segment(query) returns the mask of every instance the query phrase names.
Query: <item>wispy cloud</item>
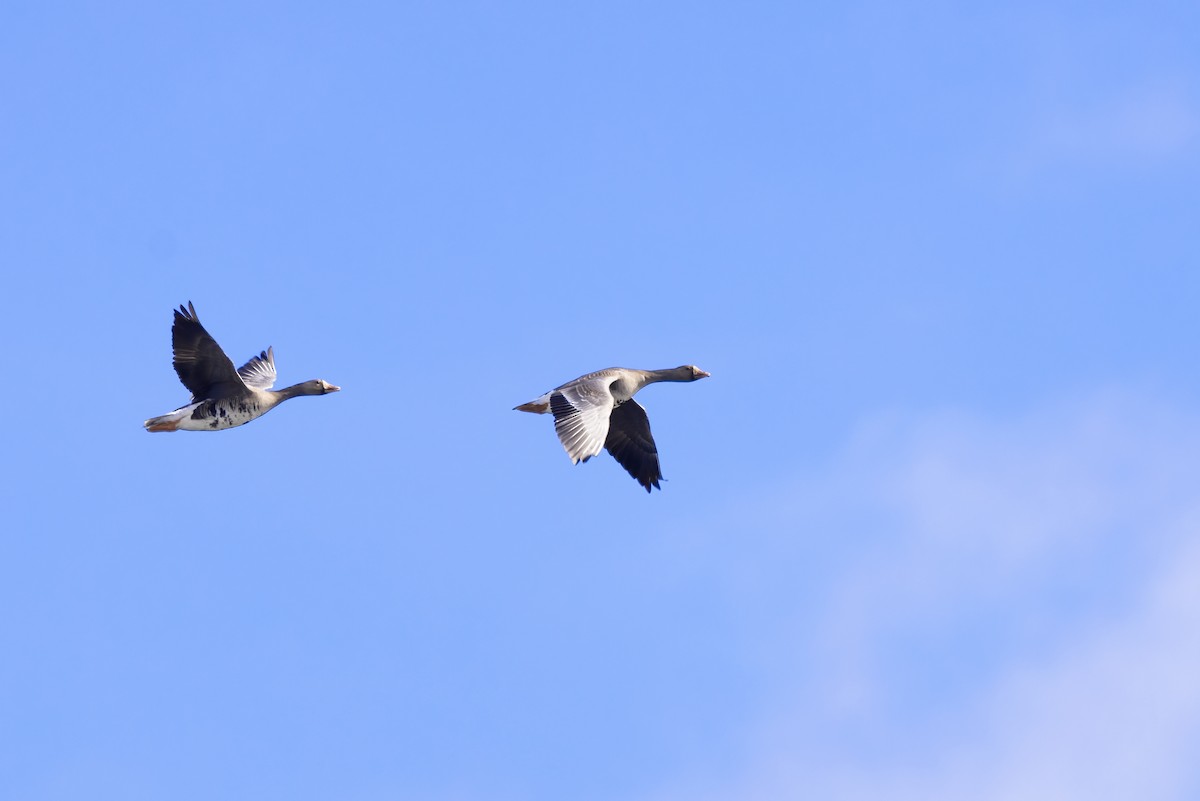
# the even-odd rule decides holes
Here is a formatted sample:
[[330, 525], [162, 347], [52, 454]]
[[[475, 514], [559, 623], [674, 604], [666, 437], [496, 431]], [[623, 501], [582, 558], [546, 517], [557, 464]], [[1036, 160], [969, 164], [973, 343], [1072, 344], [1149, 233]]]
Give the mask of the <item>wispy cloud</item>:
[[[1200, 775], [1193, 756], [1200, 745], [1200, 546], [1200, 497], [1196, 493], [1200, 418], [1144, 399], [1096, 397], [1006, 422], [945, 414], [921, 420], [886, 419], [867, 425], [825, 477], [804, 479], [767, 502], [775, 512], [738, 512], [765, 522], [741, 542], [748, 552], [722, 569], [759, 647], [764, 705], [743, 738], [747, 756], [736, 763], [714, 758], [705, 774], [679, 778], [654, 799], [748, 800], [806, 797], [832, 799], [1096, 799], [1193, 797]], [[834, 537], [849, 545], [817, 557], [825, 563], [804, 575], [798, 561], [814, 559], [807, 537]]]
[[1053, 163], [1084, 164], [1157, 164], [1194, 151], [1200, 143], [1200, 108], [1181, 86], [1149, 85], [1109, 95], [1089, 103], [1079, 101], [1065, 102], [1035, 117], [1022, 160], [1031, 166]]

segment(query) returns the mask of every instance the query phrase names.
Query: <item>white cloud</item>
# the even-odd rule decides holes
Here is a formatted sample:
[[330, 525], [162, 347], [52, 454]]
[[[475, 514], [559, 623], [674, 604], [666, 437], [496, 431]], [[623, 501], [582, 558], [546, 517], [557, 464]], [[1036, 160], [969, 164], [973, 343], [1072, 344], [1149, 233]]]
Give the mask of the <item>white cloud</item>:
[[[1059, 799], [1190, 798], [1200, 785], [1200, 584], [1200, 419], [1146, 400], [1102, 397], [1058, 406], [1019, 420], [994, 422], [947, 414], [916, 422], [890, 418], [865, 426], [826, 477], [801, 481], [766, 503], [775, 511], [733, 512], [730, 520], [756, 520], [740, 543], [747, 553], [721, 570], [758, 643], [765, 704], [744, 737], [747, 758], [735, 764], [714, 756], [707, 774], [680, 778], [653, 799], [754, 801], [758, 799]], [[824, 562], [805, 574], [812, 536], [835, 537], [847, 545], [817, 557]]]
[[1040, 121], [1032, 142], [1033, 157], [1049, 160], [1068, 160], [1090, 162], [1119, 160], [1158, 161], [1172, 158], [1195, 146], [1200, 135], [1200, 111], [1179, 87], [1147, 86], [1088, 105], [1065, 105], [1048, 114]]
[[[1181, 546], [1161, 571], [1147, 582], [1142, 597], [1115, 622], [1074, 639], [1063, 652], [1045, 663], [1016, 668], [991, 692], [984, 720], [994, 741], [987, 752], [997, 757], [989, 773], [993, 786], [978, 796], [999, 799], [1061, 799], [1194, 798], [1200, 740], [1200, 641], [1194, 635], [1200, 628], [1200, 544]], [[1200, 517], [1186, 521], [1186, 531], [1194, 536], [1200, 529]], [[982, 761], [978, 752], [969, 759]]]
[[1182, 81], [1152, 81], [1133, 87], [1113, 88], [1097, 93], [1096, 87], [1049, 91], [1049, 96], [1030, 100], [1012, 110], [1012, 128], [1006, 132], [1004, 141], [976, 167], [988, 171], [998, 164], [1009, 178], [1026, 179], [1049, 172], [1082, 170], [1107, 173], [1145, 170], [1194, 161], [1200, 152], [1200, 103]]

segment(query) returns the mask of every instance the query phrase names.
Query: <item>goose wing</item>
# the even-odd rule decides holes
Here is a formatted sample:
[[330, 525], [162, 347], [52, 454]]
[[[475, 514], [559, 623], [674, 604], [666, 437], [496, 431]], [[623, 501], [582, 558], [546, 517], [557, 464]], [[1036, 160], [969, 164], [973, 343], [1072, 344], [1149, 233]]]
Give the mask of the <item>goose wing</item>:
[[613, 409], [614, 401], [610, 388], [611, 378], [575, 381], [550, 393], [549, 406], [555, 420], [555, 429], [564, 448], [574, 464], [600, 454], [609, 431], [609, 417]]
[[618, 405], [611, 412], [605, 446], [609, 452], [627, 472], [637, 480], [649, 493], [652, 487], [661, 489], [658, 481], [663, 480], [656, 446], [652, 436], [646, 410], [632, 399]]
[[174, 321], [172, 329], [173, 361], [174, 368], [182, 384], [192, 393], [193, 401], [224, 398], [245, 391], [246, 387], [231, 361], [199, 321], [193, 306], [190, 300], [186, 308], [182, 306], [174, 312]]
[[276, 370], [273, 355], [273, 348], [269, 347], [267, 350], [252, 358], [236, 371], [247, 388], [258, 390], [268, 390], [272, 388], [276, 380]]

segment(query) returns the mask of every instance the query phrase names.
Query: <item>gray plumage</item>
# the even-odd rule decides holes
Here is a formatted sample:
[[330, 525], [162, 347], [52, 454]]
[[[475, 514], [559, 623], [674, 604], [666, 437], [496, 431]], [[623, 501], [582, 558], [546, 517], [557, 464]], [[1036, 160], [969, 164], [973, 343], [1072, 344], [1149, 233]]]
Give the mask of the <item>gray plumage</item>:
[[541, 414], [550, 413], [554, 416], [556, 434], [573, 463], [585, 462], [605, 448], [649, 493], [663, 479], [657, 451], [645, 410], [632, 397], [648, 384], [664, 381], [689, 382], [708, 377], [708, 373], [691, 364], [675, 368], [649, 371], [626, 368], [611, 368], [584, 375], [557, 388], [530, 402], [517, 406], [515, 410]]
[[285, 400], [302, 395], [323, 395], [341, 389], [319, 378], [273, 391], [276, 375], [273, 348], [268, 348], [235, 370], [232, 362], [199, 321], [191, 301], [175, 311], [172, 329], [173, 364], [180, 381], [191, 393], [191, 402], [170, 413], [145, 421], [144, 426], [150, 432], [185, 430], [201, 431], [220, 430], [244, 424], [263, 415]]

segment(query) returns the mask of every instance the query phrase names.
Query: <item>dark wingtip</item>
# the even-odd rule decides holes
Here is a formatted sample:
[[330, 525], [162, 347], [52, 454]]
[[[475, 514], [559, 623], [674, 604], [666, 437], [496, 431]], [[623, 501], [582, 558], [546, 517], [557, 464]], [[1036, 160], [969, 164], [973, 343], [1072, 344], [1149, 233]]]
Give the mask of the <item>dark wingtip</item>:
[[638, 478], [638, 483], [645, 488], [648, 494], [652, 494], [652, 488], [661, 490], [659, 483], [659, 479], [655, 478], [650, 478], [644, 479]]
[[197, 316], [192, 302], [189, 300], [185, 306], [181, 304], [178, 310], [174, 312], [175, 316], [193, 321], [198, 322], [198, 316]]

